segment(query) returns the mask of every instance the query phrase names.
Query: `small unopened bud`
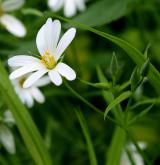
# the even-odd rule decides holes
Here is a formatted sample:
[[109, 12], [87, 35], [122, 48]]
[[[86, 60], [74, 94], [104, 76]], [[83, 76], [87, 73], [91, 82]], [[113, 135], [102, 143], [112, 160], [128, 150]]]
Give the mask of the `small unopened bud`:
[[132, 73], [130, 80], [131, 82], [131, 90], [134, 91], [137, 87], [140, 81], [141, 77], [139, 73], [137, 66]]
[[115, 52], [113, 52], [113, 54], [110, 65], [110, 73], [113, 81], [115, 81], [115, 80], [117, 76], [118, 71], [119, 67], [118, 69], [118, 63], [117, 58], [115, 54]]
[[148, 74], [150, 67], [150, 62], [148, 58], [147, 60], [142, 66], [140, 70], [140, 73], [142, 77], [146, 77]]

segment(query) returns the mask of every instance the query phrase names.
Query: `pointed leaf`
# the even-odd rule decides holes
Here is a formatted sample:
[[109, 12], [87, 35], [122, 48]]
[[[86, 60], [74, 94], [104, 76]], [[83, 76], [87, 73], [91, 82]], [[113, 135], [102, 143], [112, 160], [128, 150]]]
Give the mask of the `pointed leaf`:
[[105, 111], [104, 115], [104, 119], [105, 119], [109, 111], [117, 105], [131, 96], [132, 92], [130, 91], [129, 91], [122, 93], [122, 94], [113, 100], [108, 106]]

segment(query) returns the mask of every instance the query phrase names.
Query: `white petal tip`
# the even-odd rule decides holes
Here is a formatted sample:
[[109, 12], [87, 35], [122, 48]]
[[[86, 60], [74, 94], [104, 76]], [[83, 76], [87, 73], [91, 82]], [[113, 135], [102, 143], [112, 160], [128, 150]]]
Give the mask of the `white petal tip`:
[[53, 83], [54, 85], [59, 86], [63, 83], [61, 82], [59, 83]]
[[73, 27], [69, 29], [72, 33], [74, 36], [76, 33], [76, 28]]
[[48, 22], [52, 22], [52, 18], [49, 17], [46, 22], [47, 23]]

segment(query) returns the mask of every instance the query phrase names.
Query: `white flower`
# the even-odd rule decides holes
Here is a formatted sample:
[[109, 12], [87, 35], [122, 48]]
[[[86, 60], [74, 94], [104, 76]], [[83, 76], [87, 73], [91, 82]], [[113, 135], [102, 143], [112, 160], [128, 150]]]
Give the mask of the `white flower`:
[[52, 22], [52, 18], [49, 18], [46, 23], [42, 26], [37, 35], [36, 42], [37, 43], [37, 47], [41, 56], [41, 59], [36, 58], [31, 56], [23, 55], [15, 56], [9, 59], [8, 62], [9, 66], [14, 67], [19, 67], [17, 70], [13, 71], [10, 75], [10, 79], [15, 79], [24, 75], [28, 73], [35, 72], [29, 76], [25, 81], [23, 85], [24, 88], [27, 88], [33, 85], [40, 78], [47, 73], [50, 79], [54, 84], [58, 86], [62, 84], [62, 76], [71, 81], [75, 79], [76, 78], [76, 74], [74, 70], [64, 63], [59, 61], [60, 57], [71, 42], [75, 36], [76, 30], [75, 28], [70, 28], [62, 37], [58, 43], [61, 29], [61, 23], [57, 20], [56, 20]]
[[49, 6], [51, 10], [55, 11], [55, 12], [61, 9], [63, 5], [64, 7], [64, 15], [67, 17], [71, 17], [75, 15], [77, 11], [77, 10], [82, 11], [84, 11], [86, 7], [85, 5], [85, 1], [87, 0], [48, 0], [48, 6]]
[[15, 120], [12, 115], [12, 113], [8, 110], [6, 110], [3, 114], [3, 116], [1, 116], [0, 131], [0, 142], [5, 149], [11, 154], [15, 154], [16, 150], [14, 137], [9, 126], [13, 126], [11, 125], [15, 124]]
[[22, 0], [5, 0], [4, 2], [0, 2], [0, 22], [9, 32], [18, 37], [24, 37], [26, 34], [26, 30], [23, 24], [16, 18], [15, 17], [5, 13], [12, 11], [13, 11], [20, 8], [24, 3], [26, 1]]
[[[129, 143], [126, 147], [127, 151], [129, 151], [130, 154], [132, 159], [134, 162], [134, 164], [139, 165], [144, 165], [144, 161], [142, 157], [139, 153], [134, 145], [135, 144]], [[120, 165], [132, 165], [132, 163], [131, 163], [127, 153], [125, 150], [124, 150], [121, 157]], [[140, 147], [142, 150], [146, 148], [146, 143], [142, 142], [138, 142], [139, 147]]]
[[26, 78], [24, 75], [23, 77], [13, 80], [12, 81], [12, 85], [13, 83], [16, 92], [23, 103], [27, 105], [27, 107], [31, 108], [34, 104], [34, 100], [35, 100], [39, 103], [44, 103], [45, 99], [44, 95], [42, 93], [39, 89], [38, 87], [41, 87], [46, 85], [50, 83], [50, 81], [48, 77], [44, 77], [40, 79], [39, 80], [39, 81], [35, 83], [32, 87], [24, 89], [23, 86], [22, 88], [24, 82]]
[[3, 114], [3, 122], [9, 125], [11, 125], [15, 124], [15, 120], [10, 110], [6, 110]]

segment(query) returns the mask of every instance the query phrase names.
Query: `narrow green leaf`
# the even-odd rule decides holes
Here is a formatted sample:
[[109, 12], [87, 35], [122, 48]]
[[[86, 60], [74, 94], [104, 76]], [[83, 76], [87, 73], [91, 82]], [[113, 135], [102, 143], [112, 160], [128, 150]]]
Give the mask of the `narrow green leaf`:
[[120, 92], [124, 90], [125, 89], [130, 86], [131, 82], [130, 80], [126, 82], [121, 85], [117, 85], [116, 88], [118, 92]]
[[8, 78], [8, 75], [3, 66], [1, 62], [0, 63], [0, 89], [3, 95], [5, 101], [12, 113], [16, 121], [17, 126], [24, 141], [27, 148], [35, 162], [39, 165], [50, 165], [52, 164], [48, 152], [45, 147], [42, 139], [30, 115], [27, 110], [21, 102], [17, 96], [13, 88], [11, 83]]
[[87, 85], [91, 85], [90, 86], [102, 89], [107, 90], [111, 88], [111, 84], [106, 82], [107, 83], [93, 83], [80, 79], [79, 79], [81, 82]]
[[[54, 17], [65, 21], [73, 25], [82, 29], [87, 30], [96, 34], [100, 36], [109, 40], [122, 48], [133, 61], [134, 62], [140, 67], [142, 66], [146, 59], [144, 55], [138, 50], [130, 44], [127, 42], [119, 38], [101, 31], [97, 30], [93, 28], [78, 22], [67, 19], [63, 17], [57, 15], [53, 13], [47, 12], [45, 12], [45, 14], [47, 17], [50, 16], [54, 16]], [[147, 76], [158, 94], [160, 94], [160, 87], [159, 89], [160, 83], [160, 74], [158, 70], [151, 64], [150, 65], [150, 70], [148, 76]]]
[[[113, 94], [109, 91], [104, 91], [103, 89], [102, 93], [104, 98], [108, 105], [113, 99], [114, 99], [114, 98]], [[109, 83], [105, 76], [104, 75], [99, 67], [97, 67], [97, 72], [98, 78], [100, 82], [101, 83]]]
[[78, 119], [80, 123], [84, 136], [86, 140], [88, 151], [90, 160], [90, 164], [92, 165], [96, 165], [98, 164], [97, 161], [96, 156], [92, 142], [89, 132], [89, 130], [87, 124], [83, 115], [81, 111], [76, 109], [75, 111]]
[[105, 111], [104, 115], [104, 119], [105, 119], [109, 111], [114, 107], [123, 101], [131, 96], [132, 92], [131, 91], [127, 91], [123, 93], [112, 101], [108, 106]]
[[124, 147], [126, 136], [125, 131], [119, 127], [116, 127], [116, 129], [113, 136], [110, 147], [108, 153], [107, 158], [106, 165], [119, 165], [120, 159], [122, 152], [122, 151]]
[[150, 99], [151, 98], [147, 99], [146, 99], [138, 102], [132, 106], [131, 105], [130, 110], [136, 109], [137, 107], [142, 105], [149, 104], [160, 104], [160, 98], [154, 98]]
[[135, 117], [129, 121], [129, 125], [133, 124], [134, 123], [139, 120], [139, 119], [145, 115], [150, 111], [154, 104], [151, 105], [143, 110], [137, 115]]
[[41, 11], [31, 8], [24, 8], [26, 9], [22, 9], [22, 13], [25, 15], [32, 15], [39, 16], [39, 17], [43, 16], [43, 13]]

